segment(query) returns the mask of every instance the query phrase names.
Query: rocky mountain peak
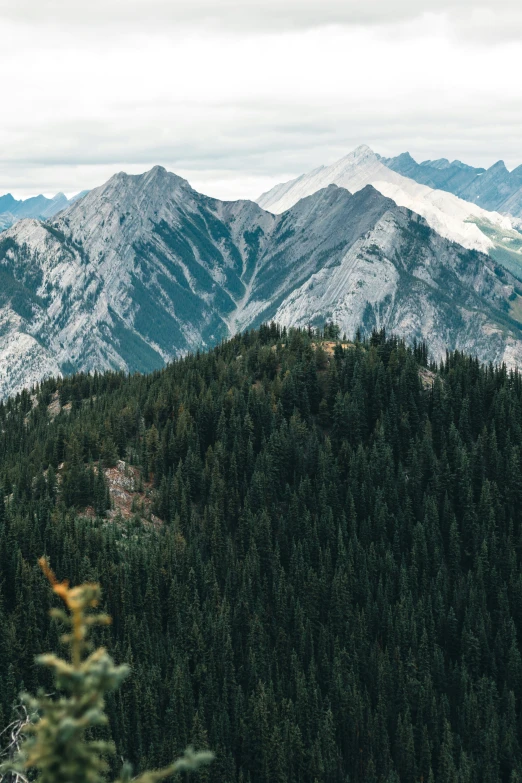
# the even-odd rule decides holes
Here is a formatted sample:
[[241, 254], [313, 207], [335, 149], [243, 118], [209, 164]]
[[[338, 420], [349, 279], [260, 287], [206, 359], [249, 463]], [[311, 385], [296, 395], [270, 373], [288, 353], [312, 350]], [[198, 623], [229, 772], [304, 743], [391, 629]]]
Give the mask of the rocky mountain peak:
[[0, 197], [0, 213], [3, 212], [8, 211], [11, 207], [17, 203], [11, 193], [8, 193]]
[[377, 156], [374, 152], [368, 145], [362, 144], [357, 147], [357, 148], [347, 155], [344, 159], [349, 160], [353, 162], [361, 162], [369, 159], [373, 159], [377, 160]]
[[407, 151], [403, 153], [401, 153], [397, 158], [403, 161], [412, 163], [416, 164], [416, 162], [409, 152]]
[[[282, 183], [258, 198], [258, 205], [277, 214], [284, 212], [301, 199], [333, 183], [345, 188], [353, 193], [371, 184], [385, 196], [392, 199], [395, 203], [423, 216], [434, 230], [443, 236], [468, 248], [488, 252], [493, 244], [486, 232], [477, 225], [479, 221], [507, 227], [510, 221], [497, 214], [493, 214], [477, 205], [468, 203], [449, 193], [435, 192], [431, 185], [419, 186], [416, 172], [425, 173], [425, 169], [413, 162], [414, 173], [410, 174], [403, 170], [404, 176], [390, 167], [390, 161], [385, 165], [368, 146], [364, 145], [327, 167], [318, 168], [286, 183]], [[439, 168], [426, 169], [431, 181], [433, 172], [440, 175]], [[473, 178], [474, 173], [464, 172], [464, 178]]]
[[151, 169], [141, 174], [128, 174], [125, 172], [120, 172], [112, 176], [105, 184], [98, 188], [94, 189], [91, 193], [108, 190], [112, 186], [124, 187], [129, 190], [142, 190], [151, 187], [161, 187], [165, 189], [182, 186], [190, 188], [189, 184], [186, 180], [172, 172], [167, 171], [163, 166], [156, 165]]
[[[106, 256], [107, 248], [126, 247], [132, 246], [133, 238], [165, 218], [166, 213], [176, 209], [182, 204], [188, 206], [191, 202], [194, 192], [186, 180], [160, 166], [156, 166], [140, 175], [132, 175], [122, 172], [115, 174], [103, 185], [90, 191], [82, 198], [74, 202], [66, 211], [61, 213], [56, 220], [60, 228], [67, 227], [75, 237], [81, 237], [96, 254]], [[128, 248], [124, 253], [128, 255]]]
[[499, 160], [488, 169], [487, 172], [489, 174], [510, 174], [503, 160]]

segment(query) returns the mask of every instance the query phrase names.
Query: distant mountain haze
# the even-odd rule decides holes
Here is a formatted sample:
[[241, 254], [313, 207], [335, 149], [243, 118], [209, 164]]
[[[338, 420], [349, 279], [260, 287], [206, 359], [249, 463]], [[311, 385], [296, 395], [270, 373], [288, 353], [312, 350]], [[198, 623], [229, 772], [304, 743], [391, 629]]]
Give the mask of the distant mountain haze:
[[487, 169], [471, 167], [457, 160], [450, 163], [447, 159], [417, 163], [409, 153], [404, 153], [394, 158], [380, 157], [380, 161], [392, 170], [423, 184], [453, 193], [461, 198], [479, 205], [483, 208], [522, 218], [522, 164], [509, 173], [503, 161], [499, 161]]
[[52, 198], [48, 198], [42, 195], [40, 195], [23, 200], [17, 200], [9, 193], [0, 197], [0, 231], [9, 227], [22, 218], [30, 218], [45, 219], [50, 218], [57, 214], [78, 199], [83, 197], [88, 191], [83, 191], [69, 200], [63, 193], [58, 193]]

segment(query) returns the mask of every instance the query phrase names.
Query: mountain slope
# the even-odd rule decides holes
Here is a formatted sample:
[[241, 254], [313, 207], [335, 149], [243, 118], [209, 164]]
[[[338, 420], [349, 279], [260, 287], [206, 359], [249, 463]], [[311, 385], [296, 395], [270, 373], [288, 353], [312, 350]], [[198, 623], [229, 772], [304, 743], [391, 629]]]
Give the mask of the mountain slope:
[[487, 211], [440, 190], [434, 190], [396, 173], [382, 163], [369, 147], [362, 146], [329, 167], [321, 167], [292, 181], [278, 185], [257, 199], [260, 206], [275, 213], [279, 213], [289, 208], [300, 199], [330, 184], [336, 184], [354, 192], [370, 183], [384, 195], [393, 199], [398, 205], [406, 207], [425, 217], [431, 227], [443, 236], [468, 248], [488, 252], [495, 244], [475, 223], [480, 221], [505, 230], [511, 229], [511, 223], [506, 217]]
[[270, 237], [266, 239], [265, 248], [261, 254], [250, 283], [248, 299], [239, 305], [230, 322], [233, 331], [255, 324], [273, 317], [277, 307], [294, 290], [312, 275], [327, 265], [339, 264], [344, 254], [363, 236], [371, 233], [375, 225], [387, 210], [395, 207], [394, 203], [383, 197], [371, 186], [353, 195], [344, 189], [330, 186], [299, 202], [292, 208], [275, 219]]
[[487, 210], [497, 211], [504, 214], [522, 217], [522, 165], [509, 172], [503, 161], [499, 161], [487, 169], [470, 167], [456, 160], [451, 163], [445, 159], [434, 161], [427, 160], [419, 164], [406, 152], [394, 158], [380, 157], [381, 162], [394, 171], [421, 183], [450, 192]]
[[[246, 293], [242, 278], [248, 266], [248, 246], [240, 234], [244, 220], [251, 231], [275, 220], [253, 204], [225, 205], [196, 194], [184, 180], [158, 167], [138, 178], [120, 174], [72, 205], [67, 211], [49, 223], [22, 221], [3, 234], [0, 240], [0, 265], [33, 296], [25, 329], [41, 343], [42, 362], [49, 353], [64, 371], [117, 368], [146, 371], [162, 365], [175, 354], [218, 341], [228, 331], [223, 318], [235, 308], [235, 300]], [[30, 268], [31, 281], [26, 280]]]
[[[432, 230], [420, 216], [396, 205], [369, 185], [353, 195], [343, 188], [331, 186], [303, 200], [282, 215], [251, 291], [250, 301], [244, 311], [237, 314], [236, 326], [242, 328], [272, 317], [288, 326], [318, 325], [331, 318], [351, 337], [361, 324], [366, 331], [384, 326], [407, 339], [426, 339], [433, 354], [440, 358], [448, 347], [474, 351], [495, 361], [505, 361], [511, 365], [521, 363], [519, 325], [509, 320], [519, 300], [517, 283], [486, 256], [450, 243]], [[293, 232], [300, 219], [307, 230], [305, 240]], [[281, 258], [285, 259], [284, 276], [281, 269]], [[321, 214], [321, 220], [313, 220], [313, 214]]]
[[321, 323], [333, 316], [351, 336], [359, 324], [389, 326], [408, 339], [425, 338], [433, 354], [439, 358], [449, 346], [476, 352], [482, 359], [522, 365], [522, 334], [517, 319], [522, 310], [517, 281], [486, 256], [459, 246], [436, 234], [424, 220], [367, 185], [354, 194], [333, 184], [303, 199], [282, 215], [274, 215], [250, 201], [222, 202], [196, 193], [186, 181], [158, 166], [141, 176], [118, 174], [50, 221], [22, 220], [0, 237], [0, 329], [0, 393], [3, 397], [46, 375], [114, 368], [129, 371], [149, 371], [188, 351], [216, 344], [225, 336], [276, 317], [287, 324]]
[[514, 291], [521, 291], [512, 278], [485, 256], [473, 251], [466, 251], [433, 232], [422, 218], [393, 204], [380, 218], [370, 232], [362, 236], [337, 260], [327, 263], [287, 297], [277, 310], [275, 319], [286, 326], [303, 326], [322, 323], [326, 317], [339, 325], [342, 331], [351, 336], [360, 325], [365, 333], [383, 327], [408, 340], [426, 340], [433, 355], [441, 358], [447, 348], [474, 351], [480, 356], [489, 355], [493, 361], [504, 361], [511, 366], [521, 364], [520, 327], [510, 320], [522, 298]]

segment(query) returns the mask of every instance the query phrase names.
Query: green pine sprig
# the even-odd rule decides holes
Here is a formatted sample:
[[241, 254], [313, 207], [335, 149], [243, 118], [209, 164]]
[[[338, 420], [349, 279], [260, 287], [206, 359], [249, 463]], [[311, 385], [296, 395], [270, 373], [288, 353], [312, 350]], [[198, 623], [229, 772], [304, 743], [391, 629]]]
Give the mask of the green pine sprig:
[[[52, 609], [51, 614], [54, 619], [64, 624], [67, 629], [61, 640], [68, 649], [68, 655], [63, 659], [54, 654], [45, 654], [38, 657], [36, 662], [53, 670], [57, 689], [62, 694], [55, 699], [41, 692], [35, 697], [26, 694], [23, 698], [32, 720], [25, 728], [25, 738], [15, 759], [0, 768], [0, 772], [11, 771], [25, 775], [36, 772], [37, 783], [104, 783], [108, 769], [107, 756], [115, 753], [114, 743], [88, 738], [93, 729], [106, 725], [108, 721], [104, 711], [106, 694], [119, 688], [131, 669], [126, 665], [117, 666], [103, 647], [93, 650], [88, 638], [90, 629], [95, 626], [108, 625], [111, 621], [108, 615], [94, 612], [102, 597], [99, 584], [87, 583], [71, 588], [67, 581], [58, 582], [46, 559], [42, 557], [39, 562], [54, 591], [63, 601], [66, 609]], [[193, 771], [213, 760], [213, 754], [209, 752], [195, 752], [189, 748], [182, 757], [163, 769], [145, 772], [135, 779], [135, 783], [155, 783], [180, 772]], [[125, 764], [117, 783], [129, 783], [133, 772], [130, 766]]]

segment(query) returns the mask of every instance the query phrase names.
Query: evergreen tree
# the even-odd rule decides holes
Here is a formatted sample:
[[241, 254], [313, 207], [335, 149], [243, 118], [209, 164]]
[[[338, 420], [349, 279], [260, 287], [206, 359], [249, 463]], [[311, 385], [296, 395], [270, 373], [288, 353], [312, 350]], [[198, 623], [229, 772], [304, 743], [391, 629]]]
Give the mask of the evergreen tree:
[[[183, 358], [147, 377], [110, 373], [43, 381], [28, 409], [26, 395], [0, 403], [0, 576], [0, 713], [8, 726], [19, 689], [54, 691], [50, 667], [33, 667], [33, 655], [58, 645], [56, 628], [45, 619], [51, 596], [41, 590], [35, 561], [45, 551], [60, 573], [105, 584], [104, 607], [113, 618], [111, 634], [115, 658], [130, 662], [133, 675], [105, 696], [108, 725], [96, 728], [86, 740], [110, 740], [138, 771], [165, 765], [191, 741], [193, 732], [219, 755], [208, 773], [214, 783], [253, 783], [285, 777], [290, 783], [449, 780], [510, 782], [522, 778], [522, 702], [522, 529], [520, 459], [522, 436], [522, 380], [519, 373], [484, 365], [456, 351], [430, 369], [424, 345], [410, 347], [379, 330], [352, 345], [340, 344], [328, 331], [288, 329], [267, 325], [229, 340], [209, 352]], [[110, 439], [112, 456], [124, 461], [110, 487], [101, 446]], [[57, 413], [56, 394], [73, 405]], [[107, 631], [97, 627], [94, 637], [102, 642]], [[109, 757], [112, 778], [119, 772]]]
[[[118, 689], [129, 673], [128, 665], [116, 666], [102, 646], [91, 653], [88, 638], [90, 629], [97, 625], [107, 625], [110, 621], [109, 616], [90, 612], [100, 601], [99, 585], [86, 583], [71, 589], [67, 582], [59, 583], [43, 557], [39, 562], [54, 591], [64, 602], [66, 610], [54, 609], [52, 615], [69, 629], [61, 640], [69, 649], [68, 658], [62, 659], [53, 654], [40, 655], [37, 662], [49, 668], [54, 674], [57, 689], [64, 694], [56, 698], [40, 694], [35, 698], [25, 695], [25, 701], [32, 719], [24, 730], [27, 735], [13, 764], [7, 764], [3, 769], [24, 774], [36, 770], [38, 783], [102, 783], [109, 768], [105, 756], [115, 752], [114, 744], [108, 741], [90, 738], [94, 730], [107, 724], [107, 718], [104, 711], [106, 694]], [[170, 777], [177, 772], [195, 770], [211, 761], [213, 756], [207, 751], [195, 752], [188, 750], [185, 755], [164, 769], [144, 773], [134, 779], [139, 783], [153, 783]], [[131, 768], [125, 764], [119, 780], [123, 783], [131, 780]]]

